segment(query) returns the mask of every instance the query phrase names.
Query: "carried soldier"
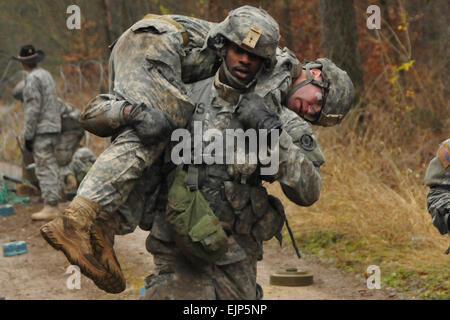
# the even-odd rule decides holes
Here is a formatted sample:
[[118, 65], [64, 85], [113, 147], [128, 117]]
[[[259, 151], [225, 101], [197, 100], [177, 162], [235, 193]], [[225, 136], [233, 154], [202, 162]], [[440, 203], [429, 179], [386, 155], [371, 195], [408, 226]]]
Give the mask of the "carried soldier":
[[[125, 287], [125, 281], [112, 247], [114, 235], [132, 232], [137, 225], [151, 232], [146, 246], [156, 259], [160, 258], [158, 249], [167, 246], [173, 249], [169, 255], [182, 275], [186, 275], [183, 266], [191, 260], [180, 249], [186, 246], [172, 232], [167, 231], [166, 218], [167, 191], [166, 166], [163, 156], [173, 129], [187, 125], [196, 104], [203, 103], [206, 120], [200, 120], [204, 125], [225, 129], [232, 120], [244, 128], [280, 130], [280, 172], [270, 179], [280, 181], [287, 196], [299, 205], [310, 205], [318, 199], [321, 184], [318, 167], [325, 161], [310, 126], [296, 114], [281, 105], [287, 101], [288, 106], [318, 124], [331, 125], [339, 123], [350, 108], [353, 95], [353, 87], [347, 75], [327, 59], [320, 59], [301, 68], [293, 55], [287, 50], [277, 50], [279, 35], [277, 23], [263, 10], [245, 6], [231, 12], [225, 21], [217, 25], [192, 18], [177, 16], [151, 17], [138, 22], [122, 35], [114, 46], [110, 62], [112, 94], [99, 96], [89, 104], [83, 115], [84, 126], [93, 132], [104, 136], [115, 134], [115, 139], [99, 158], [82, 183], [77, 196], [61, 218], [53, 221], [42, 228], [43, 235], [52, 246], [62, 250], [71, 263], [80, 265], [81, 270], [101, 288], [109, 292], [121, 292]], [[206, 172], [218, 172], [219, 177], [206, 179], [207, 183], [222, 188], [228, 185], [228, 195], [218, 200], [212, 186], [194, 184], [217, 218], [229, 226], [223, 230], [228, 236], [223, 256], [209, 266], [218, 266], [220, 259], [224, 260], [220, 270], [239, 265], [235, 272], [248, 275], [248, 289], [242, 291], [239, 279], [235, 279], [233, 291], [212, 297], [211, 277], [204, 280], [211, 284], [202, 293], [209, 298], [246, 298], [253, 299], [262, 295], [256, 284], [256, 274], [253, 270], [257, 260], [262, 257], [261, 242], [278, 234], [284, 222], [281, 203], [275, 198], [269, 197], [262, 186], [257, 166], [248, 166], [245, 173], [250, 179], [242, 179], [242, 167], [227, 168], [205, 165]], [[174, 282], [165, 292], [167, 296], [154, 296], [155, 289], [148, 290], [147, 298], [187, 297], [188, 291], [172, 290], [179, 285], [186, 286], [187, 282]], [[217, 97], [225, 116], [217, 116], [211, 103], [213, 95]], [[245, 189], [241, 196], [254, 194], [253, 199], [229, 200], [241, 188]], [[221, 206], [229, 209], [224, 221], [220, 215]], [[159, 280], [148, 282], [148, 288], [158, 288]], [[204, 78], [208, 79], [190, 86], [184, 83]], [[261, 205], [266, 209], [256, 213], [252, 207]], [[195, 169], [187, 169], [187, 176], [195, 176]], [[300, 84], [290, 93], [292, 82]], [[242, 218], [235, 210], [245, 210]], [[237, 179], [242, 182], [237, 185], [231, 183]], [[249, 227], [260, 223], [256, 230]], [[239, 20], [239, 24], [230, 24], [234, 20]], [[135, 44], [148, 43], [147, 47]], [[200, 113], [197, 107], [194, 118]], [[144, 48], [144, 52], [137, 50], [133, 48]], [[242, 25], [241, 29], [232, 26]]]

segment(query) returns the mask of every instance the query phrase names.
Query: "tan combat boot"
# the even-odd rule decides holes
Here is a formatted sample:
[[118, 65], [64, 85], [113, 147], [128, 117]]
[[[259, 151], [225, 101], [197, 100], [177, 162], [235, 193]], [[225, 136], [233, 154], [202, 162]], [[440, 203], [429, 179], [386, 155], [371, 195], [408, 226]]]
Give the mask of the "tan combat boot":
[[116, 214], [110, 214], [101, 210], [91, 230], [91, 242], [95, 259], [100, 262], [112, 277], [110, 283], [110, 292], [122, 292], [126, 287], [126, 281], [116, 256], [113, 248], [114, 244], [114, 238], [120, 225], [120, 216]]
[[32, 220], [39, 221], [49, 221], [54, 219], [59, 216], [61, 212], [58, 207], [58, 205], [54, 205], [54, 206], [48, 204], [44, 204], [44, 208], [42, 210], [31, 215]]
[[57, 250], [61, 250], [71, 264], [80, 266], [81, 273], [93, 280], [98, 287], [106, 292], [115, 293], [119, 293], [117, 282], [121, 280], [116, 278], [114, 274], [110, 274], [105, 268], [94, 256], [93, 249], [91, 245], [91, 229], [101, 207], [96, 203], [81, 196], [76, 196], [61, 216], [46, 224], [41, 229], [41, 234], [50, 245]]

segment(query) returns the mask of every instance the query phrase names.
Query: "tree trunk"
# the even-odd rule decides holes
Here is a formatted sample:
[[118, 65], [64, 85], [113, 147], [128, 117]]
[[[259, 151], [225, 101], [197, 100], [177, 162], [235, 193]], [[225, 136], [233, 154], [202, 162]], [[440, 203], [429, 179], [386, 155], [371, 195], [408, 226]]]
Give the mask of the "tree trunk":
[[339, 1], [333, 0], [319, 0], [322, 24], [322, 44], [325, 55], [331, 59], [337, 66], [347, 71], [355, 86], [356, 100], [360, 96], [364, 86], [361, 59], [358, 44], [353, 0], [343, 0]]
[[284, 36], [286, 43], [287, 48], [292, 48], [293, 42], [292, 32], [291, 27], [291, 14], [290, 16], [291, 7], [290, 0], [283, 0], [283, 8], [282, 12], [283, 18], [283, 22], [282, 24], [284, 28]]
[[110, 44], [114, 41], [115, 37], [115, 36], [112, 19], [112, 0], [103, 0], [103, 5], [105, 13], [106, 20], [105, 25], [105, 29], [106, 39], [108, 43], [109, 44]]

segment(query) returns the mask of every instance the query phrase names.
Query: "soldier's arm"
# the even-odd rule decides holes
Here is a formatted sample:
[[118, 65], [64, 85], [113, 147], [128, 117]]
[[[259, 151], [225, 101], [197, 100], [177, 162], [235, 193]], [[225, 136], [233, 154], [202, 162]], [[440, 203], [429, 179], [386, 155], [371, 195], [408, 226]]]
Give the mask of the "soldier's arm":
[[41, 110], [41, 104], [42, 98], [41, 93], [39, 89], [39, 79], [35, 77], [29, 77], [23, 92], [24, 104], [23, 102], [24, 110], [24, 136], [25, 140], [33, 140], [34, 138], [39, 117]]
[[118, 99], [115, 95], [109, 94], [102, 94], [97, 96], [88, 103], [81, 115], [80, 123], [84, 129], [96, 135], [103, 137], [111, 136], [117, 133], [120, 127], [126, 124], [126, 118], [124, 118], [124, 110], [126, 106], [130, 105], [127, 101]]
[[279, 171], [275, 178], [281, 183], [283, 191], [290, 200], [299, 205], [305, 206], [309, 206], [316, 202], [319, 198], [321, 187], [321, 179], [319, 167], [324, 163], [324, 157], [317, 141], [313, 134], [311, 127], [297, 115], [284, 107], [279, 119], [283, 124], [279, 142]]
[[431, 186], [429, 192], [427, 196], [427, 206], [428, 210], [431, 215], [433, 224], [439, 231], [443, 235], [450, 232], [449, 220], [450, 216], [450, 187], [435, 186]]
[[442, 234], [450, 233], [449, 221], [450, 213], [450, 150], [449, 152], [450, 144], [450, 139], [443, 142], [438, 149], [436, 157], [432, 159], [427, 169], [425, 177], [425, 184], [430, 187], [427, 197], [427, 206], [428, 210], [431, 215], [433, 224], [439, 231]]

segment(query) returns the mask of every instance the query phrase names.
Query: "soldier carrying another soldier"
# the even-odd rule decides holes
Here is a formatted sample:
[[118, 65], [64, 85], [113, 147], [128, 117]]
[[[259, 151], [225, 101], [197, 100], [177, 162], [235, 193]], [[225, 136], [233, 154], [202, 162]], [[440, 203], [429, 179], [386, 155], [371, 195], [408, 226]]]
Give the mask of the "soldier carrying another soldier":
[[[64, 229], [60, 219], [53, 221], [42, 228], [43, 235], [54, 247], [63, 251], [70, 262], [80, 265], [81, 270], [101, 288], [109, 292], [121, 292], [125, 287], [125, 281], [112, 247], [115, 234], [123, 234], [133, 231], [138, 223], [144, 230], [151, 230], [151, 238], [173, 243], [163, 229], [168, 192], [157, 192], [164, 188], [165, 174], [162, 155], [171, 131], [187, 122], [193, 111], [190, 87], [182, 83], [213, 76], [218, 65], [229, 54], [242, 55], [245, 50], [239, 46], [244, 38], [238, 40], [233, 53], [223, 37], [207, 37], [211, 41], [204, 43], [205, 36], [215, 25], [195, 18], [175, 16], [161, 18], [153, 16], [139, 21], [121, 36], [114, 47], [110, 62], [112, 81], [111, 95], [99, 95], [88, 106], [83, 115], [85, 125], [90, 131], [103, 136], [115, 134], [114, 142], [99, 158], [81, 185], [78, 196], [63, 215], [67, 222]], [[251, 35], [260, 34], [260, 40], [271, 36], [273, 41], [263, 49], [250, 41], [246, 42], [260, 51], [257, 59], [263, 61], [251, 76], [249, 83], [243, 83], [241, 75], [247, 78], [250, 74], [247, 67], [228, 68], [222, 63], [222, 77], [219, 86], [235, 99], [245, 92], [244, 87], [272, 101], [268, 106], [256, 95], [247, 97], [248, 101], [257, 101], [247, 110], [254, 110], [256, 104], [264, 105], [260, 113], [285, 127], [285, 133], [281, 138], [285, 152], [281, 161], [285, 179], [284, 190], [295, 203], [308, 205], [316, 201], [320, 190], [320, 176], [317, 169], [323, 162], [323, 155], [310, 127], [294, 113], [281, 105], [294, 79], [300, 80], [302, 86], [289, 94], [289, 103], [293, 108], [299, 100], [305, 108], [300, 112], [309, 113], [318, 124], [337, 125], [351, 106], [353, 87], [347, 75], [326, 58], [304, 66], [299, 78], [298, 62], [288, 49], [277, 50], [278, 27], [271, 17], [262, 10], [247, 6], [236, 10], [235, 14], [246, 19], [261, 19], [263, 27], [256, 25]], [[264, 231], [277, 233], [275, 229], [284, 222], [278, 201], [264, 196], [265, 190], [256, 186], [265, 200], [265, 206], [272, 214], [263, 215], [266, 219], [273, 218], [279, 222]], [[301, 170], [290, 169], [287, 159], [288, 154], [302, 163], [311, 170], [312, 175], [301, 175]], [[293, 180], [303, 178], [303, 191], [298, 195], [298, 185]], [[269, 235], [258, 234], [257, 246]], [[188, 45], [183, 48], [185, 41], [184, 33], [188, 35]], [[242, 31], [242, 38], [249, 34], [249, 29]], [[161, 128], [161, 124], [173, 124], [167, 129]], [[164, 33], [151, 32], [155, 29], [168, 31]], [[172, 112], [169, 116], [158, 108]], [[242, 230], [246, 231], [246, 223], [241, 223]], [[251, 289], [245, 294], [256, 295]], [[279, 114], [281, 122], [272, 115]], [[319, 92], [309, 95], [311, 89]], [[318, 103], [324, 108], [312, 107]], [[166, 51], [158, 50], [160, 44]], [[246, 109], [241, 103], [241, 112]], [[338, 97], [336, 91], [343, 91]], [[341, 104], [334, 99], [341, 98]], [[308, 178], [315, 179], [313, 184]], [[250, 237], [259, 231], [253, 231]]]

